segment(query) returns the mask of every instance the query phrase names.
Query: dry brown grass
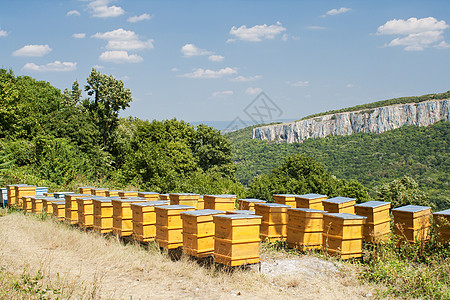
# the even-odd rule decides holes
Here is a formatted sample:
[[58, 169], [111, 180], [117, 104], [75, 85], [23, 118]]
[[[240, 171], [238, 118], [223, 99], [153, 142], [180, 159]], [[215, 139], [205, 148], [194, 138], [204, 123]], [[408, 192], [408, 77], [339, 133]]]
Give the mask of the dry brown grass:
[[154, 246], [145, 249], [136, 243], [124, 244], [110, 235], [106, 237], [90, 232], [85, 232], [48, 219], [40, 220], [34, 216], [25, 216], [19, 212], [0, 217], [0, 249], [1, 253], [0, 274], [0, 298], [35, 298], [40, 293], [47, 297], [86, 299], [142, 299], [175, 298], [226, 299], [238, 296], [247, 298], [270, 299], [298, 298], [311, 299], [352, 299], [363, 298], [372, 291], [373, 287], [361, 286], [349, 266], [329, 274], [321, 272], [317, 277], [306, 276], [304, 268], [308, 268], [309, 264], [305, 257], [291, 256], [283, 254], [276, 258], [267, 256], [266, 261], [281, 259], [295, 259], [302, 260], [303, 273], [271, 274], [261, 273], [256, 270], [238, 270], [234, 272], [228, 272], [211, 267], [201, 267], [195, 262], [185, 257], [178, 261], [172, 261]]

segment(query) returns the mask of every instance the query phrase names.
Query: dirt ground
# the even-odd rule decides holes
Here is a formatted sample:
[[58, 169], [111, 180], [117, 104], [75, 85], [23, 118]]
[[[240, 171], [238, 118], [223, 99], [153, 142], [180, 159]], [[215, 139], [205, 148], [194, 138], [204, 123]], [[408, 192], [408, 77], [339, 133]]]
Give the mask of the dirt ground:
[[356, 267], [346, 264], [328, 261], [312, 256], [296, 256], [280, 253], [269, 253], [265, 250], [262, 256], [261, 272], [256, 268], [231, 272], [203, 266], [185, 256], [174, 262], [165, 254], [161, 254], [154, 245], [146, 248], [134, 243], [125, 244], [113, 237], [107, 237], [73, 228], [50, 219], [40, 220], [34, 216], [25, 216], [19, 212], [0, 217], [0, 268], [12, 274], [42, 274], [43, 278], [38, 285], [57, 289], [61, 298], [86, 299], [171, 299], [179, 298], [194, 299], [227, 299], [231, 298], [260, 299], [285, 299], [289, 298], [310, 299], [349, 299], [372, 298], [375, 287], [363, 285], [355, 278]]

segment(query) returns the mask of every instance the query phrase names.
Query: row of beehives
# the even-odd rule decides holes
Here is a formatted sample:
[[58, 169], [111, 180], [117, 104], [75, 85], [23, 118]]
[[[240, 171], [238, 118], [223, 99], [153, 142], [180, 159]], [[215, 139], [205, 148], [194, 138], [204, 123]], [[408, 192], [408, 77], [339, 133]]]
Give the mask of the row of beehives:
[[[80, 189], [80, 194], [68, 193], [54, 193], [58, 196], [64, 195], [66, 199], [60, 199], [28, 196], [22, 197], [22, 208], [27, 211], [44, 212], [55, 215], [58, 219], [103, 233], [112, 232], [122, 237], [132, 236], [137, 240], [144, 242], [155, 240], [161, 247], [171, 249], [182, 247], [187, 254], [199, 257], [214, 255], [216, 261], [230, 266], [259, 262], [259, 239], [278, 240], [286, 240], [289, 246], [304, 249], [324, 247], [329, 254], [339, 254], [342, 259], [361, 256], [363, 239], [374, 242], [389, 238], [390, 226], [389, 203], [373, 201], [355, 205], [355, 199], [339, 197], [328, 199], [323, 195], [312, 194], [302, 195], [274, 195], [275, 203], [266, 203], [262, 200], [254, 199], [238, 199], [239, 210], [235, 210], [236, 197], [232, 195], [216, 195], [180, 194], [161, 195], [150, 192], [112, 191], [85, 187]], [[407, 206], [393, 210], [396, 234], [412, 241], [426, 238], [429, 226], [430, 207]], [[447, 241], [449, 236], [449, 228], [442, 230], [442, 235]], [[435, 214], [435, 217], [449, 215], [449, 210]], [[19, 202], [22, 195], [19, 188], [17, 195]]]

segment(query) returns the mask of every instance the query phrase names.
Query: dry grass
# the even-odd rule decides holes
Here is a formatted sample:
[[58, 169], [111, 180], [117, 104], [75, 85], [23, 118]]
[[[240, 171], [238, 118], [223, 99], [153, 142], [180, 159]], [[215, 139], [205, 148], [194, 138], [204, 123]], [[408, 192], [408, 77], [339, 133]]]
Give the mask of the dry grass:
[[352, 299], [363, 298], [374, 291], [372, 287], [361, 286], [354, 271], [342, 267], [330, 274], [320, 271], [317, 276], [307, 276], [309, 264], [305, 257], [291, 256], [282, 253], [276, 258], [267, 256], [266, 261], [276, 261], [280, 259], [301, 259], [303, 273], [296, 273], [294, 269], [285, 274], [269, 274], [261, 273], [256, 270], [238, 270], [234, 272], [228, 272], [211, 267], [201, 267], [196, 262], [184, 257], [178, 261], [171, 261], [167, 255], [161, 253], [154, 245], [146, 249], [136, 243], [125, 244], [111, 236], [102, 236], [89, 231], [85, 232], [48, 219], [40, 220], [34, 216], [25, 216], [20, 213], [13, 213], [0, 217], [0, 249], [1, 253], [0, 274], [0, 298], [38, 298], [41, 294], [44, 298], [107, 299], [141, 299], [176, 298], [225, 299], [240, 296], [247, 298], [270, 299], [296, 298], [313, 299]]

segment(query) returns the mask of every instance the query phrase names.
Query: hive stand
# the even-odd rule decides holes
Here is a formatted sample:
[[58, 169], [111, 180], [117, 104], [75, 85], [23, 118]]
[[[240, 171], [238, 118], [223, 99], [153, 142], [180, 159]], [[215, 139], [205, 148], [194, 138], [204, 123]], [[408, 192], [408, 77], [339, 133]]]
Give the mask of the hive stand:
[[178, 248], [183, 246], [183, 242], [182, 231], [183, 226], [181, 216], [182, 212], [195, 210], [195, 207], [191, 206], [181, 205], [169, 205], [167, 206], [159, 206], [155, 207], [156, 217], [156, 235], [155, 240], [159, 245], [159, 247], [169, 249], [169, 250]]
[[143, 242], [148, 242], [154, 240], [156, 235], [156, 216], [155, 207], [160, 206], [169, 205], [169, 200], [160, 200], [158, 201], [149, 201], [145, 202], [131, 203], [132, 216], [133, 234], [133, 238], [138, 241]]
[[439, 237], [439, 241], [444, 244], [448, 243], [450, 240], [450, 209], [446, 209], [448, 210], [445, 210], [433, 213], [433, 217], [435, 221], [435, 222], [438, 226]]
[[93, 197], [85, 194], [65, 194], [65, 221], [68, 223], [73, 225], [78, 224], [78, 205], [76, 200], [80, 198], [87, 198], [91, 199]]
[[93, 190], [96, 188], [92, 186], [86, 186], [84, 187], [79, 187], [78, 189], [78, 193], [81, 194], [93, 195]]
[[134, 197], [138, 197], [138, 193], [140, 192], [137, 191], [120, 191], [119, 193], [119, 197], [124, 198]]
[[106, 197], [106, 192], [109, 190], [105, 188], [96, 188], [92, 190], [93, 195], [101, 197]]
[[287, 225], [288, 221], [287, 210], [292, 207], [284, 204], [274, 203], [255, 203], [255, 214], [263, 217], [262, 218], [260, 233], [261, 240], [266, 240], [272, 242], [274, 241], [285, 240], [287, 236]]
[[323, 216], [326, 211], [306, 208], [289, 208], [287, 213], [288, 215], [287, 238], [287, 243], [290, 248], [296, 248], [300, 250], [321, 249], [323, 238]]
[[112, 199], [113, 211], [113, 223], [112, 232], [120, 237], [132, 236], [133, 231], [133, 225], [132, 221], [133, 215], [131, 208], [131, 204], [133, 203], [146, 202], [146, 199], [134, 197], [131, 197], [127, 199]]
[[257, 199], [238, 199], [238, 204], [239, 210], [247, 210], [254, 211], [255, 209], [255, 203], [265, 203], [268, 201]]
[[198, 210], [185, 212], [181, 213], [183, 228], [182, 232], [183, 238], [183, 252], [194, 257], [201, 258], [213, 255], [214, 251], [214, 246], [215, 226], [213, 220], [213, 216], [218, 215], [224, 215], [226, 212], [215, 210], [206, 209], [202, 210]]
[[105, 194], [106, 197], [119, 197], [119, 193], [123, 191], [121, 190], [107, 190]]
[[385, 241], [389, 239], [389, 233], [391, 232], [390, 225], [390, 206], [391, 206], [390, 202], [374, 201], [370, 201], [355, 205], [355, 210], [357, 215], [368, 217], [364, 226], [364, 238], [365, 242], [377, 243], [381, 241]]
[[[22, 201], [24, 196], [35, 196], [36, 194], [36, 186], [26, 185], [16, 185], [14, 186], [15, 192], [15, 196], [17, 205], [20, 207], [22, 203], [20, 202]], [[27, 212], [31, 212], [31, 206], [28, 211], [27, 209]]]
[[[43, 212], [47, 214], [48, 215], [53, 215], [53, 211], [52, 202], [60, 202], [60, 199], [57, 199], [53, 197], [47, 197], [42, 199], [42, 203], [43, 209], [42, 207]], [[64, 215], [65, 217], [65, 213], [64, 211]]]
[[226, 211], [226, 214], [246, 214], [255, 215], [255, 211], [253, 210], [232, 210], [230, 211]]
[[291, 206], [291, 208], [296, 208], [296, 202], [295, 197], [298, 195], [290, 194], [274, 194], [273, 197], [275, 203], [277, 203]]
[[145, 198], [149, 201], [157, 201], [159, 198], [159, 194], [155, 192], [139, 192], [138, 195], [138, 197]]
[[78, 225], [82, 228], [86, 229], [87, 228], [92, 228], [93, 226], [94, 221], [93, 204], [93, 196], [87, 197], [81, 197], [76, 199], [76, 201], [78, 209]]
[[220, 210], [224, 211], [235, 210], [236, 208], [236, 195], [204, 195], [203, 199], [204, 199], [204, 209]]
[[100, 197], [93, 198], [94, 214], [94, 221], [93, 228], [95, 232], [102, 233], [107, 233], [112, 231], [113, 221], [113, 209], [112, 198]]
[[170, 201], [170, 205], [182, 205], [193, 206], [197, 208], [200, 194], [186, 193], [170, 193], [169, 195]]
[[322, 243], [328, 254], [335, 256], [340, 256], [341, 259], [357, 258], [362, 257], [362, 250], [364, 226], [367, 217], [344, 213], [325, 213], [323, 219], [323, 239]]
[[[58, 221], [64, 221], [65, 217], [65, 201], [53, 201], [55, 202], [51, 202], [52, 207], [53, 215]], [[64, 199], [60, 199], [58, 200], [62, 200]]]
[[394, 234], [400, 237], [400, 241], [406, 241], [410, 243], [427, 240], [429, 237], [429, 232], [431, 212], [431, 207], [420, 206], [412, 205], [406, 205], [408, 206], [399, 207], [391, 210], [394, 217]]
[[335, 198], [325, 199], [327, 200], [322, 200], [323, 208], [326, 211], [330, 213], [342, 213], [355, 214], [355, 210], [354, 207], [356, 203], [356, 199], [354, 198], [340, 197], [333, 197]]
[[213, 216], [213, 221], [215, 225], [215, 231], [214, 258], [215, 262], [231, 267], [252, 264], [256, 264], [260, 262], [259, 247], [260, 226], [262, 217], [257, 215], [241, 214], [229, 214], [227, 215], [217, 215]]
[[160, 194], [159, 196], [159, 200], [170, 200], [170, 198], [169, 194]]
[[316, 194], [314, 193], [308, 193], [310, 194], [297, 195], [295, 196], [296, 208], [306, 208], [320, 210], [324, 210], [323, 206], [322, 201], [327, 199], [327, 195]]

